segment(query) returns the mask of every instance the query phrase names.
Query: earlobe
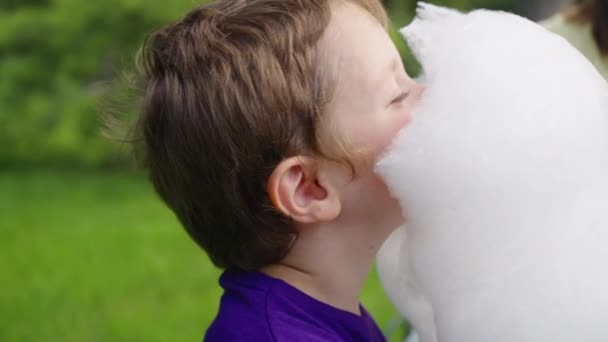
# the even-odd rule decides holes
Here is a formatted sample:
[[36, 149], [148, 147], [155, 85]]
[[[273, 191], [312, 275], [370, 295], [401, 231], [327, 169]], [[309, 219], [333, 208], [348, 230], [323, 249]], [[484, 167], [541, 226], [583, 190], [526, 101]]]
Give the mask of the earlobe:
[[329, 182], [319, 177], [319, 168], [321, 167], [315, 159], [310, 157], [296, 156], [282, 161], [274, 170], [269, 178], [267, 191], [274, 206], [285, 215], [297, 222], [304, 223], [326, 222], [335, 219], [341, 211], [341, 205], [337, 189]]

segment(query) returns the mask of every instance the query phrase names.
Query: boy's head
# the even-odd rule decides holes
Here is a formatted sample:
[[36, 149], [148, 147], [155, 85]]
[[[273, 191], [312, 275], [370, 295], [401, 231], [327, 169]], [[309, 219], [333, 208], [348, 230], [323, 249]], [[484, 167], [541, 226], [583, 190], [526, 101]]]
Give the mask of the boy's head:
[[[392, 121], [398, 126], [404, 124], [397, 111], [407, 97], [407, 85], [411, 82], [403, 70], [399, 57], [385, 30], [388, 18], [378, 0], [227, 0], [218, 1], [191, 11], [185, 18], [150, 35], [142, 49], [140, 61], [146, 83], [138, 129], [143, 138], [139, 151], [143, 162], [158, 193], [175, 213], [193, 239], [205, 249], [216, 266], [255, 269], [277, 262], [283, 258], [298, 235], [297, 223], [336, 219], [341, 210], [337, 177], [336, 165], [350, 164], [352, 170], [358, 167], [354, 156], [375, 148], [369, 142], [387, 144], [386, 134], [377, 140], [378, 129]], [[360, 66], [362, 47], [348, 31], [348, 15], [354, 20], [365, 20], [374, 32], [360, 44], [372, 44], [369, 62], [386, 71], [378, 73], [377, 85], [368, 85], [370, 76], [365, 63]], [[385, 109], [391, 106], [397, 109], [378, 113], [376, 107]], [[336, 11], [345, 13], [340, 21], [334, 18]], [[389, 62], [380, 64], [379, 58]]]

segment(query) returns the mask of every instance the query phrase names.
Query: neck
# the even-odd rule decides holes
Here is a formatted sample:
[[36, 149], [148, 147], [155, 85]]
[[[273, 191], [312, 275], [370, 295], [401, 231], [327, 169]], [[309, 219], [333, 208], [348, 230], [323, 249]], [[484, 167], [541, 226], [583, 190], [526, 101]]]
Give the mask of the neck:
[[373, 227], [354, 229], [346, 229], [342, 227], [320, 226], [316, 227], [308, 227], [301, 232], [296, 242], [286, 257], [279, 263], [265, 267], [261, 271], [273, 277], [281, 279], [310, 296], [320, 301], [340, 309], [360, 315], [359, 300], [361, 292], [367, 278], [376, 254], [386, 236], [378, 237], [364, 236], [374, 231]]

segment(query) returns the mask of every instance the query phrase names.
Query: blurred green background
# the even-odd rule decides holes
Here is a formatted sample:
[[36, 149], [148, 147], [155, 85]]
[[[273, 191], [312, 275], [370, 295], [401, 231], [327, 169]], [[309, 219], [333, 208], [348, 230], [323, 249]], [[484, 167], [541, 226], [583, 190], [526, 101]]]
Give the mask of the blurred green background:
[[[199, 341], [216, 312], [221, 291], [217, 284], [218, 271], [180, 228], [172, 213], [162, 205], [141, 173], [133, 168], [128, 147], [101, 137], [96, 107], [111, 81], [132, 68], [135, 52], [147, 32], [178, 18], [200, 2], [189, 0], [162, 1], [158, 0], [0, 0], [0, 154], [0, 341]], [[362, 300], [383, 328], [394, 331], [392, 340], [403, 340], [403, 331], [373, 272], [366, 286]], [[485, 7], [527, 13], [522, 0], [446, 0], [433, 2], [462, 9]], [[412, 20], [415, 1], [385, 1], [397, 28]], [[409, 71], [415, 75], [417, 69], [404, 44], [393, 32]]]

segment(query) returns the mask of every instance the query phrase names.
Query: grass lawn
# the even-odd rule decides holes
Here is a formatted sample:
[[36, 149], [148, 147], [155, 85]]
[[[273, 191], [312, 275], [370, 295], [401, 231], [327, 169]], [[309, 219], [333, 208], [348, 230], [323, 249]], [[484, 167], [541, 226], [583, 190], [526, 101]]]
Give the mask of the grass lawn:
[[[0, 291], [0, 341], [200, 341], [206, 328], [216, 313], [221, 292], [217, 282], [219, 271], [212, 266], [202, 251], [187, 237], [170, 211], [163, 206], [142, 176], [125, 173], [88, 173], [48, 171], [1, 171], [0, 176]], [[366, 284], [362, 301], [384, 329], [396, 313], [383, 292], [374, 272]]]

